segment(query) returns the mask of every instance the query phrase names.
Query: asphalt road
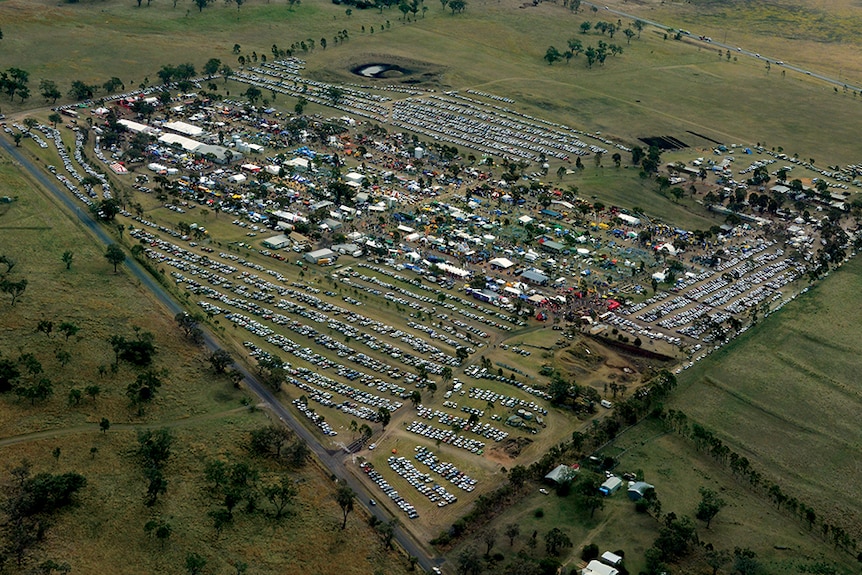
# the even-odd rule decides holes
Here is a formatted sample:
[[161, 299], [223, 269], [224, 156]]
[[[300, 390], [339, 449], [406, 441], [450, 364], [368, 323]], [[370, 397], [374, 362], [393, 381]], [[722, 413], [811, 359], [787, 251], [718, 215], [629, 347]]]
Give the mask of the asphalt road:
[[[372, 498], [377, 499], [380, 494], [370, 492], [347, 468], [347, 456], [341, 449], [333, 451], [327, 450], [314, 435], [277, 400], [270, 389], [259, 382], [254, 374], [241, 363], [233, 365], [244, 375], [244, 384], [287, 426], [306, 442], [325, 468], [356, 492], [356, 506], [361, 505], [383, 522], [388, 521], [394, 517], [380, 506], [371, 506], [368, 501]], [[58, 185], [57, 181], [40, 168], [27, 154], [25, 150], [16, 147], [5, 137], [0, 137], [0, 148], [58, 200], [102, 243], [106, 246], [116, 242], [91, 215], [88, 209]], [[151, 291], [172, 316], [185, 310], [175, 302], [165, 289], [146, 272], [134, 259], [129, 257], [124, 263], [134, 278]], [[418, 565], [423, 569], [430, 572], [432, 567], [440, 565], [442, 560], [432, 556], [403, 528], [396, 526], [394, 538], [408, 554], [418, 558]], [[212, 351], [221, 347], [212, 334], [204, 330], [205, 346]], [[400, 513], [396, 518], [400, 521], [408, 519]], [[352, 520], [361, 520], [354, 516]], [[333, 508], [338, 505], [333, 501]]]
[[[738, 55], [742, 55], [768, 62], [781, 68], [794, 71], [820, 80], [838, 87], [858, 91], [862, 88], [856, 85], [834, 78], [785, 62], [780, 58], [760, 54], [735, 45], [731, 45], [711, 39], [707, 41], [699, 38], [709, 36], [686, 30], [684, 35], [690, 39], [708, 45], [716, 46], [734, 52]], [[596, 17], [603, 13], [607, 13], [633, 20], [639, 20], [647, 25], [666, 30], [675, 29], [671, 26], [620, 11], [601, 4], [583, 2], [582, 6], [591, 8], [595, 6], [598, 10]]]

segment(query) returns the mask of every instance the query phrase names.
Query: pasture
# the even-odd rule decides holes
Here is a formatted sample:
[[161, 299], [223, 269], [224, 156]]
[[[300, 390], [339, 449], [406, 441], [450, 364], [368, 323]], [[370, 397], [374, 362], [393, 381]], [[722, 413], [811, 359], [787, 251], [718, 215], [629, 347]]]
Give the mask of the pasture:
[[849, 478], [859, 475], [858, 460], [855, 456], [860, 440], [860, 430], [855, 424], [860, 407], [860, 401], [855, 344], [861, 319], [856, 300], [861, 267], [858, 260], [852, 260], [826, 280], [727, 346], [697, 364], [682, 376], [682, 385], [668, 406], [682, 411], [719, 435], [734, 449], [747, 455], [764, 473], [794, 496], [805, 501], [836, 522], [858, 530], [862, 511]]

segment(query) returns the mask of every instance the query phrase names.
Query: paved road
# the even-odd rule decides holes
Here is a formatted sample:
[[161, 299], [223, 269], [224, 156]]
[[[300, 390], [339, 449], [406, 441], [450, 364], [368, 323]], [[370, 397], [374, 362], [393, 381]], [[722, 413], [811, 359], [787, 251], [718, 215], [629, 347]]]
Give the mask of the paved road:
[[[859, 86], [834, 78], [785, 62], [780, 58], [764, 55], [736, 46], [710, 39], [709, 41], [703, 40], [704, 44], [716, 46], [738, 54], [761, 60], [765, 63], [775, 64], [781, 68], [791, 70], [820, 80], [839, 87], [857, 91], [862, 90]], [[591, 8], [594, 6], [600, 11], [596, 14], [607, 13], [633, 20], [639, 20], [645, 24], [666, 30], [676, 29], [671, 26], [617, 10], [601, 4], [583, 2], [582, 6]], [[693, 41], [701, 41], [700, 37], [708, 37], [687, 29], [683, 34]]]
[[[357, 502], [382, 521], [389, 521], [393, 516], [379, 506], [370, 506], [368, 500], [379, 495], [370, 493], [363, 483], [347, 470], [347, 462], [344, 452], [340, 450], [330, 451], [276, 399], [271, 390], [259, 382], [254, 374], [247, 370], [243, 364], [238, 363], [234, 366], [245, 376], [244, 383], [279, 419], [305, 441], [321, 462], [329, 471], [352, 488], [357, 495]], [[116, 242], [91, 215], [88, 209], [59, 186], [56, 180], [39, 168], [23, 149], [15, 147], [6, 137], [0, 136], [0, 148], [46, 189], [62, 202], [99, 241], [106, 245]], [[184, 310], [133, 258], [127, 258], [126, 264], [133, 277], [152, 292], [172, 316]], [[396, 527], [394, 539], [403, 547], [408, 554], [418, 558], [418, 565], [427, 571], [441, 563], [440, 559], [432, 556], [404, 528]], [[205, 346], [211, 350], [221, 347], [212, 334], [204, 331]], [[402, 514], [396, 517], [400, 520], [407, 518]]]

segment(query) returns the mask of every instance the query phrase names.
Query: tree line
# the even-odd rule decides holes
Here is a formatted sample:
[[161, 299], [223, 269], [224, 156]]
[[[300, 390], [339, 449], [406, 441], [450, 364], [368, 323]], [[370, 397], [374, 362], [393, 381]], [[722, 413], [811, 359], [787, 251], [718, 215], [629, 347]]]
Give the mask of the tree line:
[[770, 480], [761, 472], [756, 470], [749, 459], [733, 450], [711, 431], [700, 424], [692, 420], [683, 411], [671, 409], [660, 415], [665, 428], [692, 442], [697, 450], [709, 455], [718, 463], [727, 467], [736, 478], [747, 483], [752, 490], [766, 496], [780, 511], [783, 507], [785, 512], [798, 519], [809, 531], [819, 533], [824, 540], [832, 543], [836, 549], [855, 555], [862, 561], [862, 554], [859, 549], [857, 541], [848, 530], [841, 526], [833, 524], [823, 513], [817, 513], [812, 506], [792, 495], [785, 493], [779, 484]]

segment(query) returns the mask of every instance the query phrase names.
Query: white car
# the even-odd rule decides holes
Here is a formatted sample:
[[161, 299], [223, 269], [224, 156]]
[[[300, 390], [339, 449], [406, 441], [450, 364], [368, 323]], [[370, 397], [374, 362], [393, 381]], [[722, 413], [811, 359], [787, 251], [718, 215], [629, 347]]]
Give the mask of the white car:
[[369, 450], [373, 450], [377, 447], [376, 443], [371, 443], [368, 448]]

